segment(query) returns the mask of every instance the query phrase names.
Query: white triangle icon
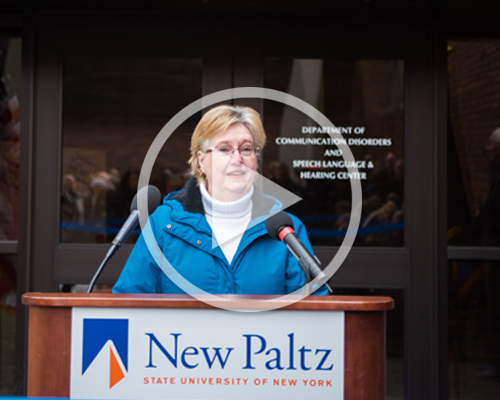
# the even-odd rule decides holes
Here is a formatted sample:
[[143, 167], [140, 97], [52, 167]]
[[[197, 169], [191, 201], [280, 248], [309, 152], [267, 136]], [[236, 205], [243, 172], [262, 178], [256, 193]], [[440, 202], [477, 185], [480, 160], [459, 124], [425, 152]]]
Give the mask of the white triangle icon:
[[[231, 180], [228, 184], [220, 184], [220, 182], [207, 182], [210, 189], [212, 199], [220, 199], [224, 198], [223, 192], [230, 185], [232, 190], [239, 191], [241, 198], [251, 199], [252, 203], [248, 202], [246, 209], [237, 209], [240, 214], [248, 211], [246, 223], [242, 223], [245, 219], [239, 218], [236, 214], [229, 218], [222, 214], [217, 212], [217, 207], [223, 204], [224, 207], [232, 207], [233, 204], [237, 205], [241, 199], [234, 202], [227, 202], [223, 203], [213, 200], [210, 209], [207, 213], [207, 219], [212, 228], [212, 249], [222, 245], [231, 247], [231, 241], [235, 251], [238, 244], [245, 232], [254, 225], [248, 224], [250, 216], [251, 209], [266, 209], [266, 216], [258, 221], [261, 222], [273, 215], [293, 205], [302, 200], [302, 198], [293, 193], [253, 170], [240, 163], [236, 172], [230, 177], [218, 175], [219, 180]], [[250, 195], [256, 193], [257, 191], [258, 195]]]

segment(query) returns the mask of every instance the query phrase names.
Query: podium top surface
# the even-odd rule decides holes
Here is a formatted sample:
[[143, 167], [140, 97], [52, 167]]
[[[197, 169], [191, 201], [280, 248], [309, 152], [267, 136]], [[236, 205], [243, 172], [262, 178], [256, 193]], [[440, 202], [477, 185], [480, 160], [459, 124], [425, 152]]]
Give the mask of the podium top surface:
[[105, 307], [128, 308], [218, 308], [241, 310], [262, 310], [272, 308], [295, 310], [365, 311], [378, 311], [391, 310], [394, 306], [393, 298], [378, 296], [309, 296], [303, 299], [298, 296], [293, 297], [290, 295], [286, 296], [256, 295], [232, 295], [206, 296], [207, 303], [198, 299], [203, 299], [202, 295], [197, 298], [187, 295], [151, 294], [122, 294], [100, 293], [83, 294], [77, 293], [47, 293], [31, 292], [23, 295], [22, 299], [23, 305], [45, 307]]

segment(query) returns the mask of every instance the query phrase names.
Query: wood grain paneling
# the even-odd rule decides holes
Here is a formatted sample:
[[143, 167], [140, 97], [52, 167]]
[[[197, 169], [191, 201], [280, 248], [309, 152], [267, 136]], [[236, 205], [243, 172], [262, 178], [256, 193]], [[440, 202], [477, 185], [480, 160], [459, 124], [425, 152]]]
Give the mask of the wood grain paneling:
[[70, 371], [71, 314], [71, 307], [61, 307], [60, 308], [31, 306], [29, 312], [28, 355], [28, 396], [45, 397], [69, 397]]

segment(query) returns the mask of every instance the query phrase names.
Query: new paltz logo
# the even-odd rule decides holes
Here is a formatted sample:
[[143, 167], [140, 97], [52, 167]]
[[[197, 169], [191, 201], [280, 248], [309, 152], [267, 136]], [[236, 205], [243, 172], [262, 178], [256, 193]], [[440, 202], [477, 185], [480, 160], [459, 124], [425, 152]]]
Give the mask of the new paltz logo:
[[109, 387], [110, 389], [123, 379], [128, 370], [128, 353], [129, 331], [129, 323], [128, 319], [83, 319], [83, 335], [82, 358], [82, 376], [87, 371], [101, 351], [109, 351]]

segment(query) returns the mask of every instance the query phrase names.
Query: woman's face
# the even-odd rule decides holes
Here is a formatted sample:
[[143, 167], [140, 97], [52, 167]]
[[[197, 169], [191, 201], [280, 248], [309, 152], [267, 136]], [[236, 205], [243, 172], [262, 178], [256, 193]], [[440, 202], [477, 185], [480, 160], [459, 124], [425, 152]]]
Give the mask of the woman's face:
[[241, 151], [245, 154], [245, 149], [254, 149], [254, 144], [252, 134], [244, 125], [238, 123], [232, 125], [224, 132], [216, 135], [209, 140], [207, 153], [199, 151], [197, 155], [202, 172], [206, 175], [206, 183], [208, 192], [215, 200], [228, 202], [235, 201], [239, 199], [249, 192], [254, 181], [257, 167], [257, 158], [254, 152], [249, 156], [242, 156]]

